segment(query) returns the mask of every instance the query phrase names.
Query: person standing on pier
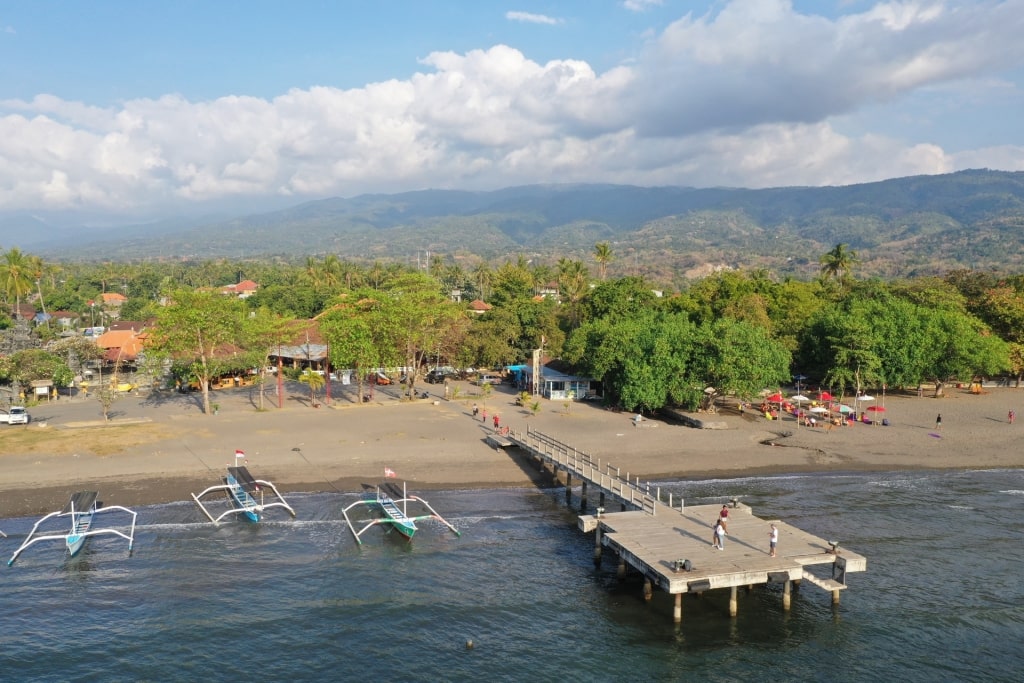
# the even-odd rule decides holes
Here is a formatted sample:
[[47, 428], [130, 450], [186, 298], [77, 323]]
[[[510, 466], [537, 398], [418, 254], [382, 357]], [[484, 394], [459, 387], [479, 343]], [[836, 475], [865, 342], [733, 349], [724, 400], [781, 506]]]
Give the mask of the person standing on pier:
[[723, 504], [720, 514], [719, 519], [723, 527], [727, 533], [728, 515], [729, 517], [728, 505]]
[[724, 538], [727, 534], [721, 518], [719, 518], [715, 524], [713, 535], [713, 547], [716, 547], [720, 550], [724, 550]]
[[775, 524], [771, 524], [771, 529], [769, 533], [770, 541], [770, 557], [776, 557], [776, 548], [778, 540], [778, 530]]

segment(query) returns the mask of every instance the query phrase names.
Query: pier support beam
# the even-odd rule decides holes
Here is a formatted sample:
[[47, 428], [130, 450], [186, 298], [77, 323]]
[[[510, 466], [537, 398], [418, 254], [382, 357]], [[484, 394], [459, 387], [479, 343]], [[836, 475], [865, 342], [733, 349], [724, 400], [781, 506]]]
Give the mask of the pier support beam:
[[624, 558], [620, 556], [618, 565], [617, 570], [617, 577], [620, 581], [624, 579], [626, 575], [627, 568], [626, 567], [626, 562]]
[[783, 591], [783, 605], [784, 611], [789, 611], [791, 607], [792, 581], [788, 580], [784, 582]]
[[582, 513], [586, 513], [587, 503], [588, 483], [587, 479], [583, 478], [581, 485], [581, 491], [579, 511]]
[[649, 578], [645, 576], [643, 587], [643, 593], [645, 601], [650, 601], [653, 597], [653, 587], [651, 582]]
[[567, 504], [571, 502], [572, 475], [570, 471], [566, 470], [566, 484], [565, 497]]
[[601, 544], [602, 532], [601, 527], [598, 525], [595, 531], [595, 545], [593, 558], [595, 566], [599, 566], [601, 562], [602, 552], [602, 542]]
[[732, 586], [730, 589], [729, 612], [730, 617], [736, 617], [738, 612], [738, 592], [736, 586]]
[[673, 620], [675, 624], [681, 623], [682, 619], [682, 600], [683, 594], [678, 592], [675, 596], [674, 608], [673, 613]]
[[832, 605], [840, 605], [840, 590], [832, 590]]

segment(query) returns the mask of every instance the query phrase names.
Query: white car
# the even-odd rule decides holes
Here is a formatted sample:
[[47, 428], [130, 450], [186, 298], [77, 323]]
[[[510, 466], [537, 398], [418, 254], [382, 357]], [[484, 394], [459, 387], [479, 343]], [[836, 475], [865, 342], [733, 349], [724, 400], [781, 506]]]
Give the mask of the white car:
[[25, 407], [19, 406], [12, 406], [8, 412], [0, 412], [0, 423], [15, 424], [28, 424], [30, 417]]
[[483, 373], [478, 376], [473, 382], [473, 383], [481, 386], [486, 384], [497, 385], [502, 381], [500, 376], [491, 374]]

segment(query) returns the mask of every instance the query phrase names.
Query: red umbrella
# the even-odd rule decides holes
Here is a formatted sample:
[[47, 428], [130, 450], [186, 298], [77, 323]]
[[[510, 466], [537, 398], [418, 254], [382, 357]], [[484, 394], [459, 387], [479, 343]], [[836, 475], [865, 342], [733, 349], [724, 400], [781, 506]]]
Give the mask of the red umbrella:
[[783, 398], [781, 393], [776, 393], [767, 397], [766, 401], [773, 402], [781, 402]]
[[821, 391], [820, 394], [820, 400], [825, 401], [830, 401], [834, 398], [833, 397], [829, 392], [825, 391]]
[[887, 409], [886, 408], [882, 406], [873, 405], [866, 408], [867, 411], [876, 412], [883, 412]]

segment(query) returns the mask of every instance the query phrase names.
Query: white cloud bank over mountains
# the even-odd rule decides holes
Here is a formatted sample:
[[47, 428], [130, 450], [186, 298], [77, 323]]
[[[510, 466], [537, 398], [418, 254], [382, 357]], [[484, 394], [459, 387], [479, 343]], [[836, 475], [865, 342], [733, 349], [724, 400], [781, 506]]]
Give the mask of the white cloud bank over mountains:
[[650, 40], [642, 56], [600, 74], [586, 63], [567, 59], [539, 64], [505, 44], [466, 53], [435, 52], [422, 59], [422, 70], [407, 80], [390, 80], [348, 90], [326, 87], [291, 90], [270, 100], [233, 95], [196, 103], [175, 95], [125, 101], [109, 109], [41, 94], [30, 101], [0, 100], [0, 210], [164, 210], [183, 204], [275, 195], [301, 199], [427, 188], [489, 189], [531, 183], [604, 182], [644, 185], [751, 186], [844, 184], [975, 167], [1024, 170], [1024, 149], [1019, 140], [950, 152], [941, 140], [911, 141], [856, 118], [867, 110], [878, 118], [934, 115], [898, 108], [923, 93], [940, 96], [954, 109], [980, 97], [1018, 99], [1024, 52], [1024, 0], [964, 4], [923, 0], [883, 3], [833, 19], [799, 13], [785, 0], [734, 0], [703, 16], [684, 16]]

